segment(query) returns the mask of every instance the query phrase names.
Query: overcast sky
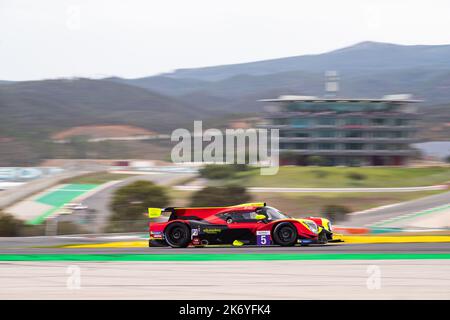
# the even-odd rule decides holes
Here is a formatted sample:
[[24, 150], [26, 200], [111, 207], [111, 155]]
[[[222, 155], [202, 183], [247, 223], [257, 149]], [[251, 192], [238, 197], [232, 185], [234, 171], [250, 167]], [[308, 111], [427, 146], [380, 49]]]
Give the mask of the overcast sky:
[[317, 0], [311, 1], [289, 0], [55, 0], [0, 0], [0, 80], [21, 80], [79, 76], [88, 77], [119, 76], [131, 78], [151, 75], [176, 69], [262, 60], [266, 59], [324, 52], [366, 40], [404, 44], [450, 44], [450, 0], [444, 0]]

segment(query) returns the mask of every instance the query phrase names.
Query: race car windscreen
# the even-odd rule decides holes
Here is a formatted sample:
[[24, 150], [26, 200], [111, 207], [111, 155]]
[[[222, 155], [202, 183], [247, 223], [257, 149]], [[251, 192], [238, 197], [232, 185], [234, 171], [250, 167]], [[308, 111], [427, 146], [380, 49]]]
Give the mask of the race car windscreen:
[[272, 207], [265, 207], [265, 214], [268, 218], [268, 220], [275, 220], [286, 219], [290, 217], [282, 213], [277, 209]]

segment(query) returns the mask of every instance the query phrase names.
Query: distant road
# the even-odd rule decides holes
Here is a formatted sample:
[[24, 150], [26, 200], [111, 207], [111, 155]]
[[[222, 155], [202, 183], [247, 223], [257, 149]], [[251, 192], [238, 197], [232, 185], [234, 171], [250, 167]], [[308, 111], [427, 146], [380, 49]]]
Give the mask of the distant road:
[[352, 226], [367, 226], [389, 219], [406, 214], [423, 211], [429, 209], [450, 204], [450, 192], [448, 192], [426, 197], [402, 203], [385, 206], [351, 214], [349, 220], [345, 221], [345, 225]]
[[17, 187], [21, 185], [25, 184], [25, 182], [0, 182], [0, 191], [3, 190]]

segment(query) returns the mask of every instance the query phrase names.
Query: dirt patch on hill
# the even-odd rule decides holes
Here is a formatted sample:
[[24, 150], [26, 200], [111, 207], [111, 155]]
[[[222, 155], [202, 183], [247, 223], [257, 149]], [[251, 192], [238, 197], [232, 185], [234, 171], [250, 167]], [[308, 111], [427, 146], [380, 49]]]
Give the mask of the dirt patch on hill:
[[52, 135], [52, 140], [66, 140], [78, 136], [86, 136], [92, 139], [101, 138], [113, 138], [126, 137], [147, 136], [151, 136], [156, 135], [156, 133], [139, 127], [124, 125], [106, 125], [98, 126], [92, 125], [90, 126], [80, 126], [74, 127], [64, 130]]

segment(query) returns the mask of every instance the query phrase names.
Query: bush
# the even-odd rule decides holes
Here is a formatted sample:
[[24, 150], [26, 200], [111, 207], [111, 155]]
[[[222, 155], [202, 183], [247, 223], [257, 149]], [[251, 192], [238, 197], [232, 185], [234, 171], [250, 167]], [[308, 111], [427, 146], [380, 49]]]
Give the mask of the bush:
[[217, 179], [228, 179], [232, 178], [239, 172], [246, 172], [252, 170], [252, 167], [245, 164], [232, 164], [222, 165], [210, 164], [205, 166], [201, 169], [199, 171], [201, 177], [212, 180]]
[[21, 235], [21, 231], [24, 226], [24, 222], [20, 220], [13, 217], [12, 215], [0, 212], [0, 236], [7, 237], [19, 236]]
[[146, 220], [146, 215], [149, 207], [153, 207], [162, 208], [167, 206], [170, 200], [165, 188], [157, 185], [149, 181], [137, 181], [120, 188], [114, 193], [110, 206], [113, 212], [113, 214], [110, 219], [110, 225], [107, 230], [113, 229], [117, 232], [135, 227], [135, 224], [143, 225], [145, 228]]
[[336, 205], [332, 204], [334, 205], [327, 205], [322, 208], [321, 213], [324, 217], [325, 216], [330, 219], [332, 223], [341, 222], [339, 221], [344, 221], [348, 218], [347, 217], [346, 215], [353, 211], [349, 208], [341, 205]]
[[246, 164], [231, 164], [230, 167], [232, 167], [233, 171], [236, 172], [244, 172], [252, 170], [252, 167]]
[[446, 162], [449, 163], [450, 163], [450, 155], [446, 157]]
[[359, 180], [357, 181], [367, 179], [367, 176], [361, 173], [355, 172], [350, 172], [346, 174], [347, 177], [352, 180]]
[[212, 165], [207, 165], [201, 169], [199, 171], [201, 177], [208, 179], [227, 179], [233, 177], [236, 171], [231, 165], [218, 165], [210, 164]]
[[231, 186], [217, 187], [206, 187], [198, 191], [192, 195], [191, 200], [191, 206], [225, 206], [234, 205], [238, 204], [245, 203], [251, 200], [251, 196], [247, 191], [245, 187], [230, 185]]
[[323, 166], [325, 163], [325, 159], [323, 157], [319, 156], [315, 155], [317, 156], [309, 156], [307, 159], [307, 161], [308, 165], [321, 166]]

